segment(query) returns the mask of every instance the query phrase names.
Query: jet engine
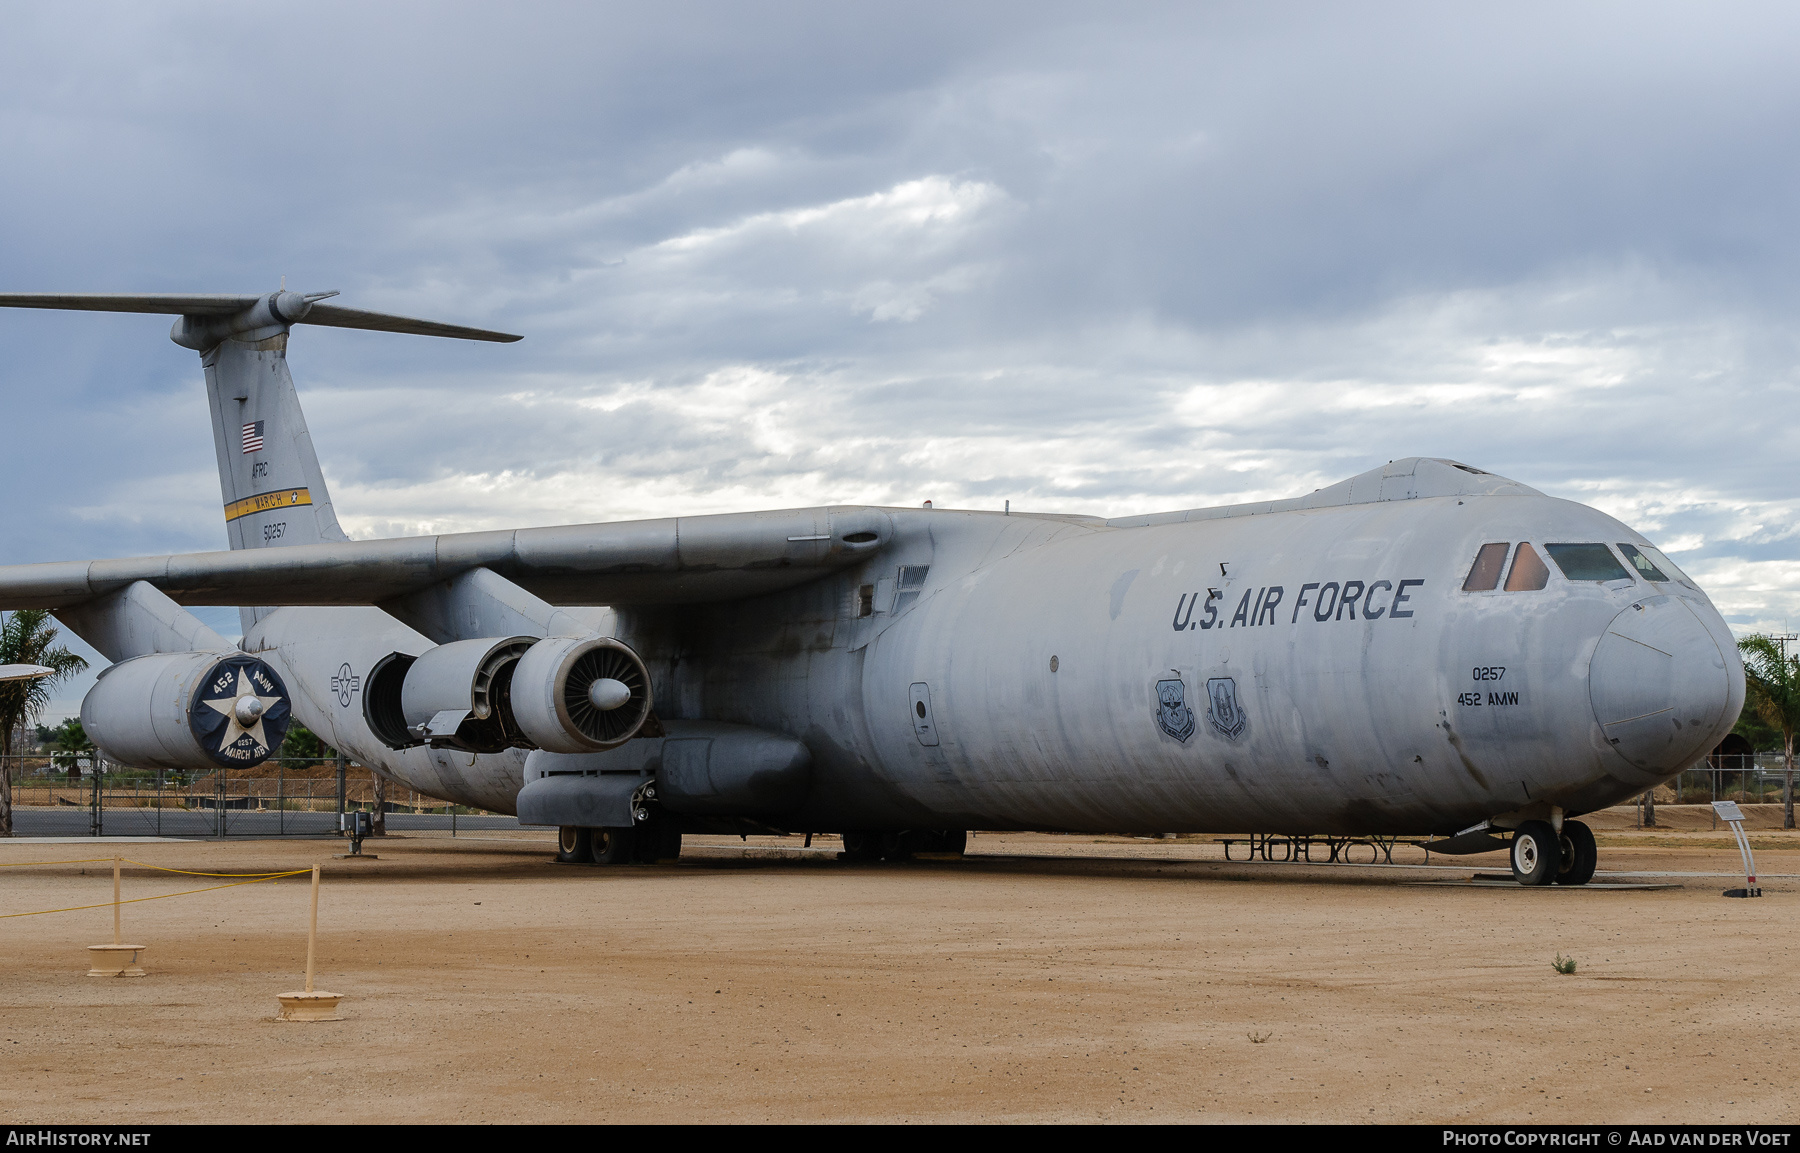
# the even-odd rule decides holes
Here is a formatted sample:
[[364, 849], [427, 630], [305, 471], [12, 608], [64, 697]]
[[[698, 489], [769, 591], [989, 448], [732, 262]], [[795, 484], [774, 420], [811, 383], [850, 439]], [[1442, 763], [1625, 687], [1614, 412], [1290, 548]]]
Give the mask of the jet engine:
[[134, 767], [187, 770], [253, 766], [262, 763], [281, 745], [291, 718], [288, 692], [276, 672], [264, 661], [244, 653], [182, 652], [147, 654], [108, 667], [81, 703], [81, 720], [84, 730], [106, 759]]
[[622, 641], [597, 637], [540, 639], [518, 636], [454, 641], [429, 650], [416, 658], [395, 652], [371, 669], [364, 695], [366, 721], [376, 737], [395, 749], [426, 743], [481, 753], [497, 752], [507, 748], [541, 748], [558, 752], [591, 752], [617, 747], [638, 733], [652, 708], [649, 672], [640, 657]]
[[400, 695], [405, 730], [416, 740], [483, 753], [497, 752], [509, 747], [531, 747], [512, 717], [510, 689], [517, 662], [536, 642], [530, 636], [459, 640], [427, 650], [406, 669]]
[[518, 725], [539, 749], [563, 753], [593, 752], [617, 747], [635, 735], [648, 717], [652, 707], [650, 680], [645, 664], [631, 648], [612, 638], [552, 638], [535, 644], [519, 661], [512, 680], [511, 704]]

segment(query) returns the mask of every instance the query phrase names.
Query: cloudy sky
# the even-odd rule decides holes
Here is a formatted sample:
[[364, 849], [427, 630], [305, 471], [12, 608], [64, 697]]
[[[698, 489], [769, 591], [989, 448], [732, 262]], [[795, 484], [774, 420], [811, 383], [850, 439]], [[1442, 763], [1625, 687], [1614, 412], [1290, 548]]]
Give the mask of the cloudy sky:
[[[303, 327], [289, 356], [343, 523], [358, 537], [847, 502], [1124, 514], [1302, 493], [1402, 455], [1450, 456], [1611, 512], [1647, 534], [1701, 580], [1740, 631], [1800, 624], [1800, 514], [1792, 452], [1800, 291], [1800, 10], [1791, 5], [1099, 4], [340, 4], [79, 4], [10, 8], [0, 59], [0, 291], [237, 291], [342, 289], [341, 303], [525, 333], [510, 347]], [[0, 314], [1, 557], [14, 562], [224, 547], [198, 359], [168, 342], [163, 317]]]

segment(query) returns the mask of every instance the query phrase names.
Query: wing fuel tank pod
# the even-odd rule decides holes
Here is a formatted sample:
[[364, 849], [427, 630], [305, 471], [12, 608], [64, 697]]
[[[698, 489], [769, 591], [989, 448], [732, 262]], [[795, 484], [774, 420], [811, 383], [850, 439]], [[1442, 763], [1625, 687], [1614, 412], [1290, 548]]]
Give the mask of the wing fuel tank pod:
[[809, 748], [799, 740], [777, 733], [737, 725], [704, 722], [670, 723], [663, 745], [657, 780], [658, 796], [670, 811], [701, 816], [777, 817], [800, 807], [807, 799], [812, 777], [812, 758]]
[[518, 662], [512, 678], [511, 700], [514, 717], [523, 733], [540, 749], [561, 753], [596, 752], [616, 747], [634, 736], [648, 717], [653, 705], [648, 671], [638, 654], [614, 638], [583, 638], [550, 638], [534, 645]]
[[282, 742], [290, 722], [291, 706], [286, 687], [269, 664], [244, 653], [189, 652], [149, 654], [110, 666], [81, 703], [82, 727], [107, 759], [134, 767], [186, 770], [253, 766], [265, 761]]
[[574, 755], [537, 751], [525, 762], [525, 784], [517, 799], [517, 815], [522, 825], [577, 827], [627, 827], [636, 822], [639, 797], [653, 798], [670, 812], [683, 816], [777, 821], [806, 803], [812, 783], [813, 758], [806, 744], [790, 736], [737, 724], [699, 720], [665, 720], [666, 736], [605, 751]]

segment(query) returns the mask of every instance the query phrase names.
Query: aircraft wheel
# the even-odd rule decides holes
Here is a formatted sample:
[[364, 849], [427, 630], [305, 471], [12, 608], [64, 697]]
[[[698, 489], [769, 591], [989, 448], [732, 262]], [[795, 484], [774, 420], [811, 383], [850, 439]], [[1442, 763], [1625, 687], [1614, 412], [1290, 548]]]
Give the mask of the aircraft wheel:
[[1541, 821], [1528, 821], [1521, 824], [1515, 832], [1510, 855], [1513, 875], [1518, 883], [1529, 886], [1540, 886], [1552, 883], [1559, 869], [1562, 855], [1558, 837], [1551, 824]]
[[627, 864], [632, 860], [636, 838], [634, 829], [608, 827], [592, 829], [591, 858], [594, 863], [602, 865]]
[[673, 828], [666, 823], [656, 833], [654, 839], [655, 849], [653, 863], [675, 863], [680, 857], [683, 834], [679, 829]]
[[682, 834], [664, 814], [653, 811], [651, 818], [635, 827], [633, 831], [635, 841], [634, 860], [641, 864], [671, 863], [679, 858]]
[[889, 859], [905, 859], [912, 854], [924, 853], [933, 854], [961, 854], [966, 851], [967, 830], [914, 830], [899, 835], [899, 847], [903, 855]]
[[591, 859], [591, 829], [571, 826], [559, 827], [558, 849], [556, 859], [558, 863], [589, 863]]
[[1559, 884], [1575, 886], [1588, 884], [1597, 869], [1597, 845], [1591, 829], [1582, 822], [1565, 820], [1562, 826], [1560, 841], [1561, 852], [1559, 870], [1554, 881]]
[[855, 862], [872, 862], [880, 859], [881, 853], [880, 834], [846, 831], [841, 834], [844, 849], [841, 855], [843, 860]]

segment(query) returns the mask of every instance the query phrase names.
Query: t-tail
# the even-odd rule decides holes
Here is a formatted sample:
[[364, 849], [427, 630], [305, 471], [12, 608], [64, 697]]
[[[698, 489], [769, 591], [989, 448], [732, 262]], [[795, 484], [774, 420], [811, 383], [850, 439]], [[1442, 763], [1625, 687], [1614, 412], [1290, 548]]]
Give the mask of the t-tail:
[[[169, 334], [175, 343], [198, 352], [204, 368], [228, 539], [232, 550], [344, 541], [286, 361], [287, 342], [292, 327], [298, 323], [502, 342], [518, 341], [520, 336], [324, 304], [335, 292], [301, 294], [283, 290], [263, 295], [89, 294], [0, 294], [0, 306], [100, 311], [175, 314], [178, 318]], [[263, 610], [243, 609], [246, 632]]]

